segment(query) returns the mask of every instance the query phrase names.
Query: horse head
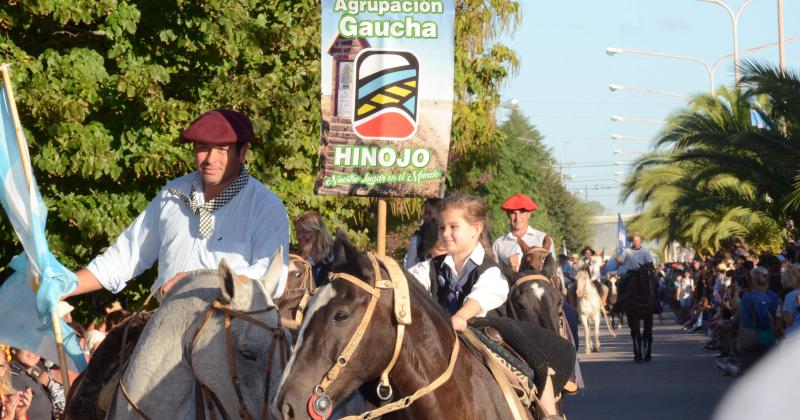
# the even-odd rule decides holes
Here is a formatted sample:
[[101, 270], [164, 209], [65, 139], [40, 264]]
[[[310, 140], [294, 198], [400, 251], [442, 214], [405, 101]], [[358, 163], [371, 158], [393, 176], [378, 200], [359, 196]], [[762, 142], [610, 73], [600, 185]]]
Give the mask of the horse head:
[[[560, 323], [561, 307], [563, 303], [563, 295], [553, 284], [552, 280], [556, 269], [556, 262], [549, 250], [539, 247], [529, 247], [520, 240], [520, 246], [524, 252], [519, 272], [517, 273], [515, 286], [511, 290], [506, 306], [506, 312], [512, 314], [515, 318], [527, 321], [553, 331], [559, 331]], [[531, 278], [533, 275], [537, 280], [524, 283], [520, 283], [521, 279]]]
[[[403, 271], [398, 275], [399, 268], [391, 270], [377, 258], [358, 252], [343, 233], [337, 229], [331, 282], [318, 290], [311, 301], [301, 328], [295, 351], [284, 373], [273, 407], [274, 414], [279, 418], [325, 417], [339, 403], [364, 384], [376, 383], [379, 378], [387, 378], [388, 385], [374, 392], [383, 398], [391, 398], [393, 386], [398, 393], [415, 384], [399, 378], [416, 375], [417, 370], [442, 371], [443, 367], [435, 363], [442, 361], [429, 354], [433, 350], [441, 348], [445, 367], [453, 341], [432, 339], [438, 333], [445, 337], [452, 335], [449, 322], [433, 300], [425, 296], [426, 291]], [[419, 356], [416, 344], [425, 334], [425, 356]], [[403, 335], [394, 326], [399, 324], [408, 325]], [[398, 311], [398, 302], [405, 302], [409, 305]], [[408, 365], [410, 359], [417, 363], [414, 368]], [[436, 324], [432, 325], [431, 317], [436, 318]], [[434, 332], [421, 330], [433, 327]], [[395, 347], [404, 351], [395, 354]], [[408, 285], [406, 290], [397, 284]], [[410, 325], [411, 315], [415, 322]], [[396, 345], [401, 337], [405, 339]], [[409, 352], [415, 354], [407, 358]]]
[[282, 249], [278, 248], [272, 257], [269, 268], [261, 279], [238, 277], [223, 259], [216, 270], [199, 270], [190, 273], [170, 290], [142, 333], [122, 379], [126, 392], [118, 391], [109, 413], [109, 418], [142, 418], [133, 410], [138, 410], [152, 418], [187, 418], [204, 409], [203, 404], [196, 404], [195, 385], [204, 387], [204, 396], [215, 402], [215, 410], [229, 417], [260, 417], [269, 395], [271, 376], [277, 380], [281, 372], [279, 360], [287, 357], [288, 347], [277, 344], [272, 351], [273, 340], [285, 340], [271, 296], [278, 287], [283, 266]]
[[[363, 319], [374, 295], [359, 287], [358, 281], [369, 290], [375, 286], [375, 267], [369, 257], [357, 251], [342, 231], [337, 229], [333, 250], [334, 256], [332, 273], [349, 275], [353, 281], [333, 281], [317, 290], [310, 302], [299, 333], [295, 350], [284, 373], [273, 408], [276, 415], [285, 418], [307, 418], [310, 399], [319, 391], [324, 392], [328, 400], [316, 405], [328, 403], [328, 412], [363, 383], [363, 378], [376, 378], [380, 373], [380, 369], [388, 363], [392, 353], [383, 355], [376, 351], [394, 340], [394, 331], [389, 328], [376, 327], [376, 325], [388, 325], [391, 321], [389, 307], [392, 297], [388, 294], [372, 305], [378, 305], [367, 320]], [[362, 337], [354, 352], [343, 360], [343, 352], [358, 329]], [[320, 387], [322, 381], [332, 376], [333, 381]], [[347, 363], [355, 358], [359, 362]], [[331, 376], [332, 369], [337, 370]]]
[[314, 282], [312, 268], [308, 261], [301, 256], [294, 254], [289, 254], [288, 275], [285, 290], [298, 289], [305, 289], [309, 291], [314, 290]]

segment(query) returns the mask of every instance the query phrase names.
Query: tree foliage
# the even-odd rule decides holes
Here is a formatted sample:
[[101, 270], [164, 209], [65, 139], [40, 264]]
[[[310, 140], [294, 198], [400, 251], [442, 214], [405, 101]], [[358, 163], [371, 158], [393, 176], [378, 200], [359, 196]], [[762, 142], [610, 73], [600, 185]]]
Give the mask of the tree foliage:
[[558, 250], [562, 242], [566, 242], [568, 248], [574, 250], [588, 243], [592, 233], [589, 219], [592, 215], [589, 207], [566, 190], [554, 166], [554, 160], [542, 142], [543, 138], [541, 134], [518, 109], [513, 108], [507, 120], [500, 127], [499, 133], [503, 139], [493, 143], [484, 155], [468, 174], [464, 182], [465, 192], [471, 191], [485, 197], [490, 213], [490, 224], [492, 231], [492, 238], [497, 238], [508, 232], [508, 220], [500, 206], [510, 195], [520, 193], [529, 194], [539, 206], [539, 210], [533, 213], [529, 224], [551, 235]]
[[638, 160], [634, 171], [627, 181], [624, 196], [633, 198], [645, 211], [630, 225], [647, 236], [693, 245], [696, 249], [712, 252], [734, 237], [742, 237], [759, 249], [778, 249], [790, 233], [787, 227], [798, 224], [800, 188], [800, 172], [797, 165], [800, 153], [798, 108], [788, 105], [798, 103], [797, 89], [800, 84], [797, 74], [783, 75], [772, 66], [751, 62], [744, 64], [743, 90], [722, 88], [713, 95], [700, 95], [693, 98], [689, 107], [670, 117], [656, 144], [656, 150]]
[[[196, 117], [209, 109], [226, 107], [242, 111], [252, 118], [257, 138], [247, 161], [251, 172], [284, 200], [290, 219], [306, 209], [319, 209], [331, 227], [344, 227], [365, 247], [374, 229], [374, 199], [314, 196], [312, 190], [318, 153], [320, 102], [320, 3], [316, 0], [203, 0], [127, 1], [113, 0], [22, 0], [4, 3], [0, 11], [0, 53], [12, 66], [12, 75], [22, 121], [32, 153], [35, 174], [49, 208], [48, 239], [55, 254], [66, 266], [77, 269], [106, 248], [167, 181], [194, 169], [189, 148], [175, 142], [179, 134]], [[453, 137], [454, 158], [491, 143], [495, 138], [493, 112], [499, 100], [500, 86], [519, 64], [513, 52], [495, 41], [500, 34], [511, 31], [521, 18], [516, 0], [458, 0], [456, 30], [456, 96]], [[394, 201], [389, 212], [398, 228], [416, 215], [420, 200]], [[154, 275], [152, 271], [129, 284], [123, 294], [130, 303], [142, 299]], [[3, 247], [0, 263], [3, 267], [20, 249], [7, 223], [0, 224], [0, 241], [16, 245]], [[78, 302], [80, 310], [108, 298], [94, 294]]]

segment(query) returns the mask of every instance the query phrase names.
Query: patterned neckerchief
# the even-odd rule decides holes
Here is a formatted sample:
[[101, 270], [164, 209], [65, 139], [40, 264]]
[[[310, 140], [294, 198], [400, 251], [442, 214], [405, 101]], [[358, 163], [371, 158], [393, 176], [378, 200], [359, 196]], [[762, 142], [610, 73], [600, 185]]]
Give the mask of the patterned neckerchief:
[[192, 185], [190, 196], [174, 188], [168, 190], [169, 194], [174, 195], [185, 203], [191, 210], [195, 214], [200, 214], [199, 230], [202, 238], [206, 238], [210, 236], [213, 231], [213, 213], [228, 203], [245, 187], [249, 179], [249, 173], [243, 163], [240, 167], [240, 174], [234, 182], [213, 199], [208, 201], [201, 205], [197, 197], [197, 191], [194, 185]]

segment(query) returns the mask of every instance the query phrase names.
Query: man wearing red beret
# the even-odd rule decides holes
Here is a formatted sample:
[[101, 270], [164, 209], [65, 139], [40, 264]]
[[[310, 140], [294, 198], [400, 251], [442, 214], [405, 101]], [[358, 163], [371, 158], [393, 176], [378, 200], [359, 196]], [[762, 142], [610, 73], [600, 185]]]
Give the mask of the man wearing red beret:
[[532, 212], [538, 208], [535, 202], [528, 196], [524, 194], [513, 194], [501, 205], [501, 209], [505, 211], [510, 223], [510, 232], [495, 241], [492, 248], [499, 262], [511, 267], [514, 271], [518, 271], [522, 255], [522, 251], [517, 241], [521, 238], [528, 246], [543, 247], [549, 249], [555, 258], [554, 247], [550, 236], [529, 226], [529, 220]]
[[[106, 252], [98, 256], [85, 268], [76, 272], [80, 284], [70, 295], [82, 294], [104, 288], [117, 294], [127, 282], [159, 261], [158, 277], [151, 290], [164, 285], [164, 291], [192, 270], [217, 267], [223, 257], [236, 274], [258, 279], [263, 275], [275, 250], [280, 246], [287, 251], [289, 238], [288, 216], [280, 199], [263, 184], [249, 175], [244, 163], [246, 154], [254, 137], [252, 125], [247, 117], [235, 111], [220, 109], [207, 112], [194, 121], [180, 136], [180, 142], [193, 144], [196, 171], [169, 182]], [[285, 282], [287, 257], [284, 253], [284, 272], [275, 296], [282, 294]]]

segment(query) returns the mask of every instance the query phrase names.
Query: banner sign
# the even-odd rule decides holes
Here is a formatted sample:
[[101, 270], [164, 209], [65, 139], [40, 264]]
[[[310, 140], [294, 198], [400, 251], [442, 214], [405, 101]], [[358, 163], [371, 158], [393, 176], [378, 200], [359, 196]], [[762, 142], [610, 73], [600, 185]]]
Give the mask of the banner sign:
[[437, 197], [442, 195], [447, 165], [452, 120], [455, 0], [322, 0], [322, 72], [321, 97], [322, 125], [319, 163], [315, 187], [315, 194], [387, 197]]

